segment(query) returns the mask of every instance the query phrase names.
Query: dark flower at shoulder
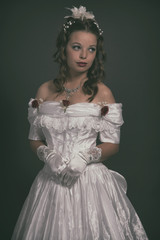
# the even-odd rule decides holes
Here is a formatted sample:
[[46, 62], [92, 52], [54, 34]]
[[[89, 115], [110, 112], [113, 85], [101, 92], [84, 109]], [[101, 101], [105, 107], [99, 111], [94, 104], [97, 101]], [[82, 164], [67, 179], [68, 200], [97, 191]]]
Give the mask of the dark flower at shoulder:
[[31, 104], [32, 104], [33, 109], [34, 108], [38, 108], [39, 107], [39, 103], [37, 99], [34, 99]]
[[101, 108], [101, 116], [105, 116], [108, 112], [109, 111], [109, 107], [107, 106], [105, 106]]
[[64, 106], [67, 107], [68, 107], [70, 103], [69, 100], [62, 100]]

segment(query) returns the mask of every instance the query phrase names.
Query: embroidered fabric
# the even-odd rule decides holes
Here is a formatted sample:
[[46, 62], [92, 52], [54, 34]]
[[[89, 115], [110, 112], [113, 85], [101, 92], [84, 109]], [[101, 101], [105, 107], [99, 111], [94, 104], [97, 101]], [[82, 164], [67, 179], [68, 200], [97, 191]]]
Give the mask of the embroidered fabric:
[[91, 147], [91, 148], [86, 150], [82, 153], [86, 160], [88, 164], [94, 162], [99, 162], [101, 158], [102, 154], [102, 149], [97, 147]]
[[[32, 185], [19, 217], [11, 240], [44, 240], [48, 239], [61, 240], [127, 240], [148, 240], [147, 236], [140, 220], [135, 210], [126, 195], [127, 185], [123, 176], [116, 172], [110, 170], [101, 163], [93, 162], [87, 165], [82, 173], [75, 183], [71, 188], [66, 187], [59, 183], [46, 162], [43, 167], [36, 177]], [[31, 129], [28, 137], [33, 140], [41, 139], [45, 139], [48, 148], [53, 149], [57, 153], [61, 153], [62, 157], [71, 159], [75, 157], [78, 151], [83, 151], [96, 147], [96, 140], [99, 131], [100, 138], [106, 142], [118, 143], [120, 136], [120, 126], [123, 124], [121, 104], [108, 104], [109, 110], [105, 116], [101, 116], [101, 105], [90, 103], [81, 103], [68, 106], [65, 113], [59, 102], [43, 102], [37, 109], [29, 107], [29, 120], [31, 124]], [[98, 160], [100, 154], [93, 151], [94, 159]]]

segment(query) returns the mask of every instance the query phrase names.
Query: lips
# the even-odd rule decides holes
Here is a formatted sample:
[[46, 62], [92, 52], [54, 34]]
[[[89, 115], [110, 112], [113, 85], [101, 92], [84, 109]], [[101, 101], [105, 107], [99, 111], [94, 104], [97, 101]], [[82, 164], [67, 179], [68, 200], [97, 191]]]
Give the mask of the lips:
[[84, 67], [88, 64], [85, 62], [77, 62], [77, 65], [81, 67]]

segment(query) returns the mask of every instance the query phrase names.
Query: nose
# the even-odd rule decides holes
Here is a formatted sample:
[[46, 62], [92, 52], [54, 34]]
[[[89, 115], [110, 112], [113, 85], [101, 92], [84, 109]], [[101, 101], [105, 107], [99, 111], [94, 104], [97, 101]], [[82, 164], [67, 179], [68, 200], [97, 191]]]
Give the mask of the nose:
[[83, 49], [80, 53], [80, 58], [82, 59], [86, 59], [87, 57], [87, 52], [84, 50]]

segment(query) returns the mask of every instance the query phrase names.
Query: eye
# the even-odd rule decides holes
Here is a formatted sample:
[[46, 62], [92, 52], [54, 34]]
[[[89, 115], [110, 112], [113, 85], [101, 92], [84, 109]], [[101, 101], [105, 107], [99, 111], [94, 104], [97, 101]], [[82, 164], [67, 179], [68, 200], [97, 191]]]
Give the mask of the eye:
[[95, 52], [96, 50], [96, 48], [94, 47], [92, 47], [90, 48], [89, 49], [90, 52]]
[[72, 48], [73, 49], [77, 51], [82, 48], [78, 45], [73, 45]]

